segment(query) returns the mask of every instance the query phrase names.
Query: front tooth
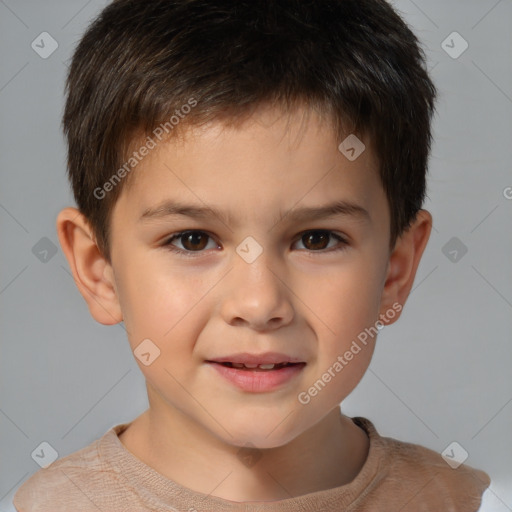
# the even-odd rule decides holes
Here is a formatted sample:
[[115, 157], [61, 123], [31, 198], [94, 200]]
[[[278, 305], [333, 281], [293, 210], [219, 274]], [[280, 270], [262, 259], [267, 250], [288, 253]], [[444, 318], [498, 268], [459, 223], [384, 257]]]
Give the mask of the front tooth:
[[269, 370], [274, 368], [275, 366], [275, 364], [263, 364], [259, 365], [259, 368], [265, 370]]
[[243, 366], [247, 367], [245, 368], [253, 369], [258, 367], [258, 364], [250, 364], [246, 363], [241, 366]]
[[242, 363], [231, 363], [234, 368], [240, 368], [238, 369], [244, 368], [244, 364]]

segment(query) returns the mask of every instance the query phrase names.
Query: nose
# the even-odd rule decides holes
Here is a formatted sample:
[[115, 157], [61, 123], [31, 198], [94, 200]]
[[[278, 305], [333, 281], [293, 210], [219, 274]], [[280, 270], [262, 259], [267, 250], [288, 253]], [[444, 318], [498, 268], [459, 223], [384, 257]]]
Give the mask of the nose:
[[249, 264], [237, 255], [234, 259], [234, 267], [227, 277], [224, 287], [224, 294], [221, 306], [221, 315], [225, 322], [233, 326], [245, 326], [257, 331], [263, 331], [274, 330], [289, 324], [293, 320], [294, 310], [291, 301], [292, 292], [286, 283], [283, 272], [274, 260], [270, 262], [264, 251], [255, 261]]

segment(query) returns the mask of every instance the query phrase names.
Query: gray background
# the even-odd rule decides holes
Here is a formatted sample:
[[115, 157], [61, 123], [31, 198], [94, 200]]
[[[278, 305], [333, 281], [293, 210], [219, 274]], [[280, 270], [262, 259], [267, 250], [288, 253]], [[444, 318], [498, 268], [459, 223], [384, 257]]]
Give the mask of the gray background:
[[[440, 91], [426, 207], [434, 216], [434, 229], [401, 321], [381, 332], [374, 358], [364, 379], [343, 405], [345, 414], [368, 416], [383, 435], [421, 444], [441, 452], [455, 440], [470, 454], [466, 463], [486, 470], [492, 478], [492, 499], [496, 511], [512, 510], [512, 342], [512, 232], [512, 169], [512, 0], [434, 0], [427, 2], [398, 0], [394, 3], [425, 44], [432, 76]], [[131, 420], [147, 407], [144, 381], [129, 348], [122, 325], [106, 327], [94, 322], [74, 283], [56, 237], [55, 218], [61, 207], [74, 204], [65, 177], [65, 150], [60, 128], [65, 74], [70, 53], [87, 24], [107, 3], [101, 0], [0, 0], [0, 163], [1, 181], [0, 196], [1, 250], [0, 298], [2, 337], [0, 365], [0, 465], [0, 511], [8, 511], [15, 489], [39, 467], [30, 455], [43, 440], [51, 444], [61, 457], [87, 445], [115, 424]], [[31, 43], [45, 30], [59, 43], [56, 51], [44, 60], [32, 49]], [[455, 30], [469, 43], [469, 48], [456, 59], [447, 54], [441, 43]], [[447, 40], [454, 53], [462, 48], [460, 39]]]

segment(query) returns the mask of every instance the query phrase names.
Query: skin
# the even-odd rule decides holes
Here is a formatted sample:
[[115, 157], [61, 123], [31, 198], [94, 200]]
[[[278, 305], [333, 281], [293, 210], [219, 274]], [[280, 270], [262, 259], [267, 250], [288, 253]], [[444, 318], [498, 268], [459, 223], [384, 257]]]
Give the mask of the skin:
[[[147, 366], [136, 360], [146, 379], [150, 407], [119, 437], [130, 452], [163, 475], [191, 489], [233, 501], [279, 500], [347, 484], [358, 475], [366, 459], [369, 445], [367, 435], [340, 411], [339, 404], [357, 385], [370, 363], [376, 338], [370, 338], [366, 346], [305, 406], [298, 401], [299, 392], [307, 391], [367, 327], [397, 321], [399, 312], [388, 320], [387, 311], [406, 301], [433, 224], [430, 213], [421, 209], [413, 225], [389, 249], [390, 217], [388, 203], [377, 173], [377, 163], [368, 140], [365, 151], [352, 163], [340, 152], [331, 125], [313, 112], [306, 121], [301, 107], [288, 115], [270, 108], [263, 108], [237, 128], [217, 122], [187, 129], [184, 136], [160, 144], [137, 167], [133, 183], [124, 188], [113, 210], [111, 228], [111, 264], [101, 254], [87, 220], [74, 208], [63, 209], [56, 220], [59, 239], [76, 282], [95, 320], [108, 326], [124, 321], [132, 351], [148, 337], [160, 350], [160, 356]], [[302, 372], [276, 390], [259, 393], [243, 392], [219, 375], [206, 360], [239, 352], [261, 353], [268, 351], [282, 352], [306, 362]], [[213, 207], [230, 216], [222, 221], [215, 214], [199, 220], [180, 215], [140, 220], [142, 213], [168, 199], [177, 199], [188, 204]], [[318, 220], [293, 220], [291, 213], [302, 207], [319, 206], [337, 200], [350, 201], [367, 210], [369, 216], [340, 215]], [[175, 253], [163, 244], [174, 234], [187, 230], [201, 230], [212, 237], [191, 244], [179, 237], [173, 241], [174, 247], [193, 255]], [[247, 263], [235, 250], [248, 235], [254, 238], [264, 251], [253, 263]], [[260, 460], [250, 468], [244, 465], [237, 452], [248, 443], [260, 450]], [[314, 229], [333, 231], [310, 242], [302, 233]], [[342, 245], [332, 234], [343, 236], [347, 243]]]

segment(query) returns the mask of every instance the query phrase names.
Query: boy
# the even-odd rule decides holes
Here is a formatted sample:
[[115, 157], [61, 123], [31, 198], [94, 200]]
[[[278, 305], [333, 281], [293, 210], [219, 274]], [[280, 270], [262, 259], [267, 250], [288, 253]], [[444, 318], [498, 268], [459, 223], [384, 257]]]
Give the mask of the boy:
[[68, 169], [78, 208], [65, 208], [56, 219], [59, 239], [78, 286], [95, 320], [108, 326], [123, 321], [138, 364], [146, 379], [150, 408], [129, 424], [116, 425], [92, 445], [57, 461], [28, 480], [15, 495], [14, 504], [19, 512], [75, 510], [244, 511], [477, 511], [490, 480], [484, 472], [462, 465], [453, 470], [439, 454], [423, 447], [380, 436], [369, 419], [343, 416], [338, 406], [360, 381], [370, 362], [379, 328], [397, 321], [409, 293], [432, 226], [431, 214], [422, 209], [435, 95], [417, 39], [384, 0], [242, 0], [117, 0], [108, 6], [86, 32], [74, 55], [68, 78], [64, 127], [68, 142]]

